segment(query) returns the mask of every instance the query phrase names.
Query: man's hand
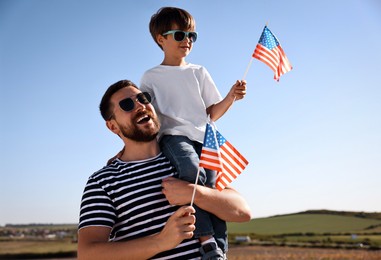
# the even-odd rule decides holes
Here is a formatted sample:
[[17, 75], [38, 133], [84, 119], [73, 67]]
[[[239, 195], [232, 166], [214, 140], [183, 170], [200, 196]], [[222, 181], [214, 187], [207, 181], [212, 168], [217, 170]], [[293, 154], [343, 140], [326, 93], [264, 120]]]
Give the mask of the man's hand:
[[193, 237], [193, 232], [195, 229], [195, 215], [194, 217], [195, 209], [191, 206], [183, 206], [176, 211], [168, 220], [166, 224], [163, 229], [158, 236], [159, 238], [158, 243], [164, 243], [165, 245], [161, 244], [160, 246], [165, 246], [163, 251], [171, 249], [175, 247], [179, 244], [185, 239], [189, 239]]
[[190, 203], [191, 201], [194, 186], [195, 185], [188, 182], [172, 177], [169, 177], [162, 180], [162, 191], [171, 205], [185, 205]]

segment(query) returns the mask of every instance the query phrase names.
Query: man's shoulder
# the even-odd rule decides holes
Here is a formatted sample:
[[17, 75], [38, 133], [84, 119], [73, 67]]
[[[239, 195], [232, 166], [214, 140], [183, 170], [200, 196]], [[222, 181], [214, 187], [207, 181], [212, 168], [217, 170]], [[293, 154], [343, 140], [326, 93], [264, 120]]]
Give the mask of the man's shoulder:
[[129, 166], [128, 163], [122, 161], [116, 158], [100, 169], [94, 172], [90, 177], [92, 179], [96, 179], [103, 178], [106, 176], [112, 177], [111, 176], [119, 174], [121, 171], [125, 171], [127, 170]]
[[100, 169], [92, 174], [89, 178], [95, 179], [116, 176], [122, 173], [127, 173], [130, 171], [138, 171], [143, 170], [147, 167], [152, 168], [159, 167], [165, 165], [170, 165], [169, 160], [165, 157], [163, 153], [159, 153], [159, 154], [151, 158], [143, 160], [137, 161], [125, 162], [117, 158], [116, 158], [105, 166]]

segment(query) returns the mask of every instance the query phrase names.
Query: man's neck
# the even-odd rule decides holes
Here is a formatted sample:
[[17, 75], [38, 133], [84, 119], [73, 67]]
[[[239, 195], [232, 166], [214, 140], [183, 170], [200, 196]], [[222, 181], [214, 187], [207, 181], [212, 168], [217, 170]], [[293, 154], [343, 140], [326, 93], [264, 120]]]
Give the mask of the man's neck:
[[158, 143], [155, 138], [155, 140], [154, 140], [150, 142], [125, 142], [125, 146], [124, 151], [120, 159], [127, 162], [130, 161], [135, 161], [148, 159], [156, 156], [160, 153], [160, 149]]

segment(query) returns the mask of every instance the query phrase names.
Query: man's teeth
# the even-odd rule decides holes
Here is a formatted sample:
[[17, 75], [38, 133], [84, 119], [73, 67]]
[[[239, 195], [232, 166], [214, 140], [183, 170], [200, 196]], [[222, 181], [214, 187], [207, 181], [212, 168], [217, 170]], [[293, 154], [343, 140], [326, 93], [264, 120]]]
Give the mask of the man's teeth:
[[143, 116], [139, 118], [138, 117], [137, 123], [141, 123], [143, 121], [147, 121], [151, 118], [147, 115], [145, 115]]

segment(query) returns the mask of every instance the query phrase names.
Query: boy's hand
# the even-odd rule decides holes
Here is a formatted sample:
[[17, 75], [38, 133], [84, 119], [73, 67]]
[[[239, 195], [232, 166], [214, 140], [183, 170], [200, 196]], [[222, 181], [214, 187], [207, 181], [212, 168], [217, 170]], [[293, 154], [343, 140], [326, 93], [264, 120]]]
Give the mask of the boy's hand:
[[237, 100], [243, 99], [246, 93], [246, 81], [244, 80], [237, 80], [235, 84], [234, 84], [229, 92], [229, 95], [236, 98], [234, 99]]

